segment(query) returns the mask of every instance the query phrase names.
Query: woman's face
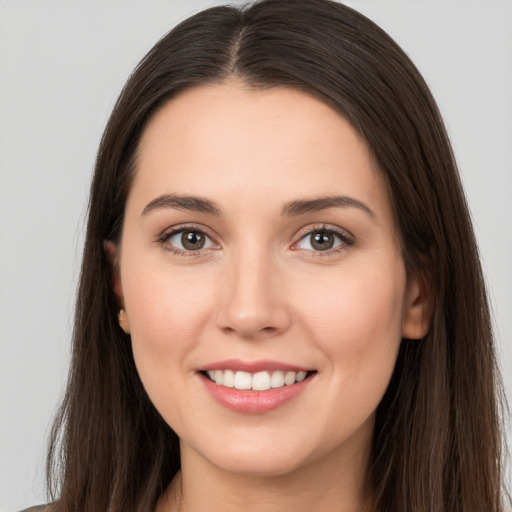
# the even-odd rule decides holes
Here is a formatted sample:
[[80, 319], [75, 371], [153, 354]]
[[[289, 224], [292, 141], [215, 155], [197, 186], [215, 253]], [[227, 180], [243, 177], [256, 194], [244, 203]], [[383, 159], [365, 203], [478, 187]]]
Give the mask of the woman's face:
[[415, 282], [407, 280], [386, 188], [363, 140], [343, 117], [310, 95], [285, 88], [254, 90], [236, 82], [190, 89], [166, 104], [150, 122], [141, 139], [135, 177], [127, 204], [121, 243], [116, 249], [119, 263], [118, 293], [127, 313], [136, 365], [147, 393], [162, 416], [181, 438], [182, 454], [226, 470], [261, 475], [277, 475], [331, 458], [352, 464], [366, 453], [373, 428], [374, 412], [388, 385], [402, 337], [421, 337], [426, 329], [420, 290]]

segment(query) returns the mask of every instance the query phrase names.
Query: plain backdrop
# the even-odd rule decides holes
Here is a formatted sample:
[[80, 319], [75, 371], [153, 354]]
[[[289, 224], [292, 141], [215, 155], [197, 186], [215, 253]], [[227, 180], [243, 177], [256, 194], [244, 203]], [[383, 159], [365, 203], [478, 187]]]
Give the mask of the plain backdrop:
[[[0, 511], [12, 511], [44, 501], [44, 458], [48, 427], [63, 390], [67, 370], [74, 295], [81, 254], [88, 187], [97, 145], [114, 102], [131, 70], [156, 41], [178, 21], [196, 11], [219, 2], [196, 0], [0, 0]], [[509, 398], [512, 394], [512, 2], [508, 0], [354, 0], [347, 2], [377, 22], [402, 45], [427, 79], [444, 115], [457, 156], [479, 240], [494, 311], [502, 368]]]

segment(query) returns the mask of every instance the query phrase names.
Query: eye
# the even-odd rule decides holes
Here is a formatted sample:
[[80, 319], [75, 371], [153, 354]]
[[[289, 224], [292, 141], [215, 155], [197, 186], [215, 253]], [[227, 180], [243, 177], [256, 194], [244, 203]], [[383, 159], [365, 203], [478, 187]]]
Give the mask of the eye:
[[351, 240], [344, 234], [328, 228], [323, 228], [317, 229], [311, 231], [301, 238], [296, 245], [296, 248], [318, 252], [324, 252], [339, 248], [340, 247], [346, 245], [351, 245]]
[[202, 231], [195, 229], [179, 229], [181, 230], [171, 232], [164, 237], [162, 241], [171, 246], [171, 247], [179, 252], [190, 252], [199, 251], [205, 249], [212, 248], [214, 245], [211, 239]]

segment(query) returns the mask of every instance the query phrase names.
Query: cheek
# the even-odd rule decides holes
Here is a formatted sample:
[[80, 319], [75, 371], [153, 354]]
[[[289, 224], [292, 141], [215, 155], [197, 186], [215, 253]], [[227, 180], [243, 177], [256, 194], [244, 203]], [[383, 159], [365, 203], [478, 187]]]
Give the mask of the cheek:
[[[167, 379], [183, 369], [186, 356], [192, 352], [199, 342], [200, 333], [209, 316], [211, 287], [204, 279], [200, 282], [185, 269], [180, 271], [167, 264], [150, 263], [138, 264], [138, 259], [134, 258], [123, 263], [123, 289], [127, 311], [129, 315], [132, 345], [136, 364], [144, 384], [148, 386], [149, 382]], [[132, 273], [130, 269], [140, 269]]]
[[170, 272], [168, 268], [162, 268], [149, 272], [138, 272], [133, 280], [127, 279], [125, 288], [126, 306], [129, 313], [133, 355], [139, 376], [150, 399], [167, 423], [179, 432], [187, 422], [186, 415], [190, 413], [190, 405], [185, 398], [189, 395], [186, 388], [190, 383], [189, 377], [193, 372], [189, 359], [200, 346], [200, 335], [208, 318], [211, 301], [208, 295], [210, 288], [204, 281], [198, 290], [198, 282], [187, 277], [186, 272]]
[[303, 301], [302, 317], [305, 327], [328, 360], [324, 370], [324, 376], [329, 383], [324, 398], [330, 406], [319, 411], [319, 422], [327, 426], [328, 436], [324, 431], [320, 437], [325, 450], [330, 450], [329, 438], [333, 442], [340, 441], [360, 429], [361, 425], [373, 425], [373, 415], [387, 388], [394, 368], [401, 339], [401, 325], [405, 280], [399, 266], [394, 272], [378, 273], [370, 271], [345, 273], [337, 279], [316, 280], [316, 284], [311, 283], [310, 291], [318, 286], [315, 300]]
[[305, 326], [331, 361], [333, 367], [343, 366], [342, 378], [357, 378], [371, 373], [382, 374], [385, 379], [392, 371], [401, 339], [402, 312], [405, 289], [405, 272], [400, 263], [387, 265], [385, 270], [370, 267], [362, 268], [346, 268], [337, 275], [331, 275], [323, 277], [317, 275], [315, 280], [309, 283], [309, 301], [305, 295], [300, 301], [301, 311], [297, 316], [303, 320]]

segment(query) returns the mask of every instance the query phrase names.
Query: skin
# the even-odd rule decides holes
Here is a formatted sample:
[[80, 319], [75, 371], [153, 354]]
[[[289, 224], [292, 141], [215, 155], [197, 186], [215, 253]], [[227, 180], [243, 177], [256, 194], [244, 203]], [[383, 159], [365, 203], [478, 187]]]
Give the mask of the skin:
[[[201, 87], [183, 92], [158, 111], [145, 130], [139, 149], [136, 174], [128, 199], [121, 242], [108, 248], [116, 267], [116, 289], [121, 306], [126, 310], [124, 329], [131, 334], [135, 362], [150, 399], [181, 440], [182, 471], [160, 499], [157, 510], [208, 511], [359, 511], [372, 502], [364, 483], [375, 412], [391, 377], [401, 338], [422, 338], [428, 327], [427, 300], [418, 281], [406, 275], [386, 187], [364, 142], [345, 119], [311, 95], [284, 88], [255, 90], [235, 81]], [[207, 391], [197, 369], [213, 362], [234, 358], [246, 361], [277, 360], [317, 371], [303, 393], [274, 410], [260, 415], [232, 411], [216, 402]], [[333, 206], [296, 215], [282, 215], [283, 206], [297, 200], [345, 195], [365, 205], [372, 213], [359, 206]], [[164, 193], [194, 196], [214, 202], [222, 212], [215, 214], [165, 206], [145, 208]], [[208, 236], [205, 249], [185, 251], [180, 244], [181, 236], [165, 237], [184, 225], [192, 232], [202, 231]], [[312, 248], [310, 232], [321, 229], [337, 229], [346, 241], [333, 234], [334, 248], [323, 251]]]

